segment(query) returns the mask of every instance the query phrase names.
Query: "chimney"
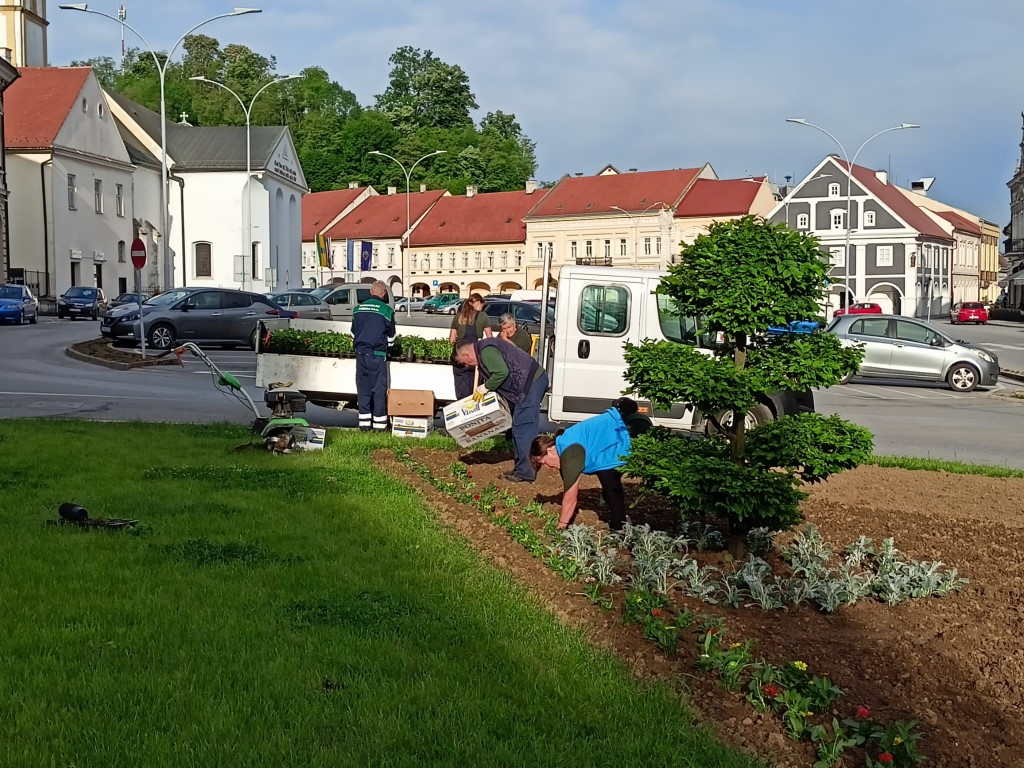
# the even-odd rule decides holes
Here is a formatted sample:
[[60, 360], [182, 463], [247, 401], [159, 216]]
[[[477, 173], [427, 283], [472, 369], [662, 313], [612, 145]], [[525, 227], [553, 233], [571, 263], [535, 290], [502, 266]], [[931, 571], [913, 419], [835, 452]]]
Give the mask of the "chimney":
[[471, 198], [478, 194], [478, 185], [467, 185], [466, 190], [466, 194], [467, 198]]
[[584, 174], [581, 172], [575, 172], [574, 175], [576, 177], [582, 177]]
[[427, 190], [427, 186], [425, 183], [421, 183], [420, 186], [419, 191], [424, 194]]
[[348, 184], [348, 188], [351, 189], [357, 189], [359, 185], [360, 184], [356, 181], [350, 181]]
[[525, 190], [527, 194], [533, 194], [538, 188], [538, 184], [537, 180], [528, 179], [525, 184]]
[[925, 197], [928, 197], [928, 193], [935, 180], [935, 177], [926, 177], [919, 180], [911, 182], [911, 189], [912, 191]]
[[887, 171], [883, 170], [876, 170], [875, 173], [877, 179], [883, 184], [888, 184], [888, 176]]
[[387, 186], [387, 194], [389, 195], [393, 195], [397, 194], [397, 187], [393, 186], [389, 186], [388, 188]]

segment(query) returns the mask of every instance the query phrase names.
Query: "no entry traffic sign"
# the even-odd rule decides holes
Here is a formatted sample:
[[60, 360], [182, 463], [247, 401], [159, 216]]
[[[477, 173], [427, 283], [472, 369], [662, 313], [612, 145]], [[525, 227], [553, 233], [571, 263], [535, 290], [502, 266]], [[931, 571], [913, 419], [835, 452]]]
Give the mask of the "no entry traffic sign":
[[140, 238], [136, 238], [132, 243], [131, 248], [131, 258], [134, 268], [140, 270], [146, 265], [147, 255], [145, 244]]

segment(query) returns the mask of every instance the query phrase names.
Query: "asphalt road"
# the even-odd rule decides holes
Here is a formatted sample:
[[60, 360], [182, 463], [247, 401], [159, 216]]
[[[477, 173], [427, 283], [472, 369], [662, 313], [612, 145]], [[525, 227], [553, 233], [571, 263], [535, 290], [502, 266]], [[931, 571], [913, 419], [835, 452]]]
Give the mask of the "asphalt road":
[[[122, 372], [72, 360], [63, 353], [68, 344], [98, 336], [98, 323], [42, 318], [37, 326], [0, 326], [0, 418], [55, 416], [119, 421], [248, 422], [253, 414], [235, 399], [217, 391], [206, 368], [193, 358], [185, 357], [185, 367], [170, 366]], [[909, 383], [900, 387], [856, 378], [851, 384], [816, 393], [818, 411], [838, 414], [874, 431], [877, 453], [952, 459], [1024, 468], [1024, 401], [1008, 396], [1015, 391], [1024, 393], [1024, 388], [1006, 379], [993, 389], [959, 395], [943, 385]], [[1024, 369], [1024, 327], [993, 325], [985, 327], [946, 327], [942, 329], [997, 350], [1003, 367]], [[259, 406], [263, 393], [255, 388], [255, 357], [250, 351], [210, 349], [209, 354], [220, 367], [237, 375]], [[309, 421], [327, 426], [355, 426], [355, 415], [310, 406]]]

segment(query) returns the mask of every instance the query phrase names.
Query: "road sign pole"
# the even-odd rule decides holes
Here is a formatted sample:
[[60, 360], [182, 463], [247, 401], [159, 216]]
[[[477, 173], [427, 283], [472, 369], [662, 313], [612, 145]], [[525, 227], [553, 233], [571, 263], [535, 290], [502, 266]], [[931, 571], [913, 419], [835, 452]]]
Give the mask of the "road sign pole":
[[133, 242], [131, 248], [131, 258], [135, 271], [135, 284], [138, 301], [139, 321], [141, 352], [143, 359], [146, 355], [146, 337], [144, 324], [142, 290], [142, 269], [146, 266], [147, 252], [145, 244], [140, 238], [136, 238]]

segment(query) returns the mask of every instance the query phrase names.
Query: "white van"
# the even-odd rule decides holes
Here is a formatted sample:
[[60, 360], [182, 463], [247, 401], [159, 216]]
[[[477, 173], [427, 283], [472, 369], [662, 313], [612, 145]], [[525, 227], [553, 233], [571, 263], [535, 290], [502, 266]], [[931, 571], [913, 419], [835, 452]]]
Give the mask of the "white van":
[[[522, 301], [526, 302], [539, 303], [543, 301], [543, 292], [540, 290], [526, 290], [520, 289], [512, 292], [509, 299], [513, 301]], [[556, 298], [556, 291], [553, 289], [549, 291], [549, 301]]]

